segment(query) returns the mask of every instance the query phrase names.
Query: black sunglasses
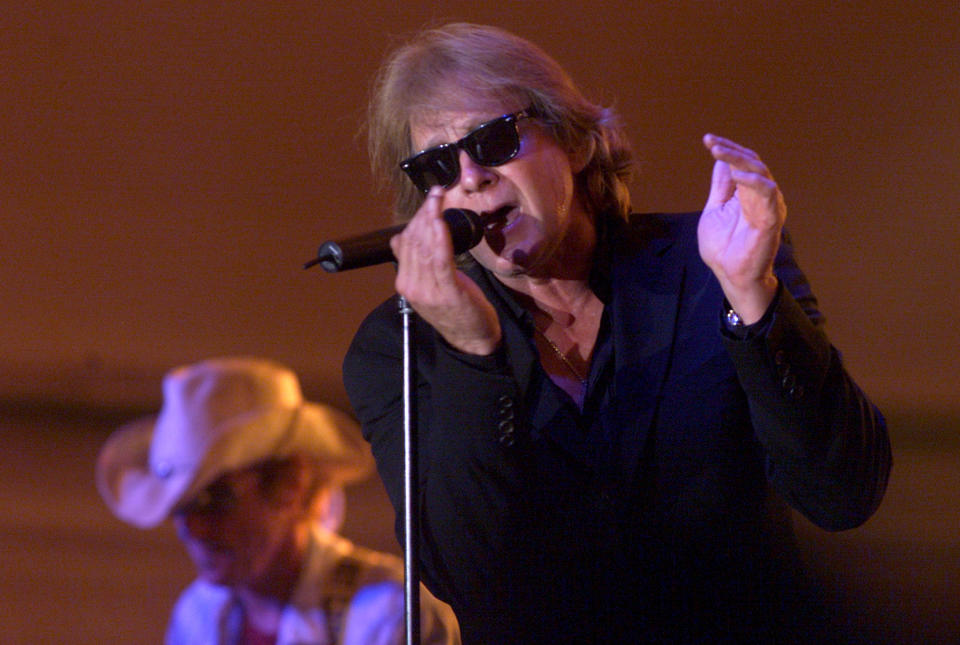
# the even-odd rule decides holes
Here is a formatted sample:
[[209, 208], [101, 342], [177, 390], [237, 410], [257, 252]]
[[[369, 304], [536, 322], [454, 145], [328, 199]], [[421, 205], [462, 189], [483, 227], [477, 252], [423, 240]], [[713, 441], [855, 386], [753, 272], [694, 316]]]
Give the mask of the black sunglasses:
[[236, 507], [239, 500], [238, 494], [231, 485], [222, 479], [214, 482], [199, 492], [193, 499], [174, 510], [172, 515], [189, 515], [222, 516], [230, 512]]
[[532, 117], [531, 110], [527, 109], [511, 114], [507, 114], [482, 124], [454, 143], [446, 143], [426, 149], [402, 161], [399, 166], [407, 174], [418, 189], [426, 193], [435, 184], [446, 188], [456, 182], [460, 174], [459, 149], [463, 149], [474, 162], [482, 166], [491, 167], [501, 165], [513, 159], [519, 151], [520, 141], [517, 123], [520, 119]]
[[[214, 516], [223, 516], [235, 509], [240, 501], [242, 495], [246, 494], [242, 488], [238, 489], [243, 483], [235, 480], [231, 481], [225, 474], [205, 487], [190, 500], [176, 508], [171, 512], [175, 516], [193, 515]], [[235, 472], [244, 473], [248, 471], [253, 473], [256, 478], [256, 485], [263, 493], [265, 480], [277, 477], [277, 470], [280, 460], [270, 459], [247, 467]]]

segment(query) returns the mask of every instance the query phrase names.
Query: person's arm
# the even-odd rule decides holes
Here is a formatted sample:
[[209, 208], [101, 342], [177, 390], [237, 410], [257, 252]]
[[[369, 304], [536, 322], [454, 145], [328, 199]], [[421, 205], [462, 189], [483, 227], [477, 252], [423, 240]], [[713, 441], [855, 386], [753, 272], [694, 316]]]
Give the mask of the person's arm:
[[763, 333], [742, 340], [728, 334], [725, 340], [748, 398], [754, 429], [767, 454], [768, 477], [791, 504], [820, 526], [830, 529], [849, 528], [863, 523], [877, 507], [884, 492], [891, 461], [889, 441], [883, 418], [845, 371], [839, 356], [820, 328], [822, 320], [806, 280], [793, 259], [793, 253], [782, 231], [788, 214], [782, 194], [769, 169], [754, 151], [724, 138], [706, 134], [703, 141], [715, 160], [710, 192], [698, 226], [698, 241], [701, 257], [715, 275], [732, 310], [731, 318], [749, 326], [763, 320]]
[[891, 463], [891, 451], [885, 420], [845, 370], [839, 354], [823, 332], [823, 319], [806, 279], [795, 262], [789, 238], [784, 236], [776, 261], [779, 289], [756, 334], [745, 335], [729, 328], [730, 322], [723, 317], [724, 339], [749, 402], [754, 430], [766, 453], [768, 478], [791, 505], [823, 529], [840, 530], [859, 526], [876, 510], [884, 494]]
[[[520, 419], [518, 386], [500, 350], [489, 356], [468, 356], [448, 346], [421, 320], [415, 324], [418, 351], [416, 401], [419, 454], [420, 548], [422, 579], [439, 598], [456, 606], [477, 601], [471, 594], [502, 587], [501, 577], [509, 574], [510, 563], [503, 557], [515, 551], [509, 541], [517, 534], [512, 529], [524, 508], [520, 497], [523, 442], [509, 440], [521, 433], [506, 432], [511, 421]], [[377, 469], [397, 513], [397, 536], [402, 544], [403, 475], [402, 360], [400, 326], [394, 299], [366, 318], [345, 357], [343, 375], [347, 392], [377, 461]]]

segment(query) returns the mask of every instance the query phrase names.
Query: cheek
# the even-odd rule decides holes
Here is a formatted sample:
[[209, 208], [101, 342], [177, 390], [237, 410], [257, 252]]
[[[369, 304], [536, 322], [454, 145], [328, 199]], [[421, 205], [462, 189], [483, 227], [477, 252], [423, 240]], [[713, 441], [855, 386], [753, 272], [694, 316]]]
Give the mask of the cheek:
[[249, 554], [250, 558], [256, 558], [259, 551], [263, 551], [270, 544], [272, 535], [277, 529], [276, 525], [270, 521], [270, 517], [264, 517], [259, 521], [253, 521], [245, 522], [242, 526], [238, 526], [235, 535], [237, 544], [242, 545], [242, 549]]
[[574, 183], [572, 171], [568, 158], [557, 151], [544, 163], [544, 170], [552, 180], [547, 182], [545, 177], [544, 185], [550, 186], [545, 199], [551, 200], [558, 215], [566, 212], [573, 197]]
[[279, 548], [283, 545], [288, 535], [293, 529], [292, 519], [286, 513], [264, 512], [257, 520], [249, 523], [243, 536], [239, 536], [242, 542], [248, 561], [255, 563], [262, 563], [271, 561]]
[[574, 186], [573, 174], [568, 158], [557, 147], [553, 146], [524, 158], [523, 165], [517, 168], [513, 179], [516, 184], [521, 185], [529, 208], [538, 214], [539, 218], [547, 222], [566, 211], [573, 198]]
[[531, 164], [539, 175], [537, 179], [545, 183], [568, 185], [572, 183], [572, 178], [574, 173], [570, 156], [548, 135], [541, 132], [537, 132], [526, 148], [520, 150], [528, 154], [523, 155], [530, 160]]

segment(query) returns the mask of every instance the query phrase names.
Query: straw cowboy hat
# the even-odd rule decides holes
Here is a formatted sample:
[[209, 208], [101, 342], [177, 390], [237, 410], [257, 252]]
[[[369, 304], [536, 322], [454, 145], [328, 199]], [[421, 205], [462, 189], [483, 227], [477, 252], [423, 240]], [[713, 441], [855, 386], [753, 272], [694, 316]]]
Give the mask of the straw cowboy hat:
[[113, 433], [100, 451], [96, 469], [97, 488], [114, 515], [137, 527], [148, 528], [163, 522], [178, 505], [189, 500], [222, 475], [268, 459], [303, 453], [318, 460], [326, 480], [336, 489], [369, 473], [373, 460], [355, 422], [348, 415], [328, 406], [304, 401], [296, 374], [285, 367], [268, 360], [234, 357], [214, 359], [173, 369], [163, 378], [163, 404], [159, 414], [130, 423]]

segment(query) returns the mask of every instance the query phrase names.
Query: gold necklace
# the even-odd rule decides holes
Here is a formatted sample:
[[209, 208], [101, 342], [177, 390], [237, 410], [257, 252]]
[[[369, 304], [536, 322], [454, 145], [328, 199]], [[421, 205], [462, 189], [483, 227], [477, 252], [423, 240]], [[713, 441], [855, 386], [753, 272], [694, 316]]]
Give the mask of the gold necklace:
[[534, 329], [546, 342], [556, 355], [563, 363], [580, 384], [582, 388], [586, 388], [588, 382], [588, 378], [584, 377], [569, 359], [551, 339], [537, 326], [533, 325]]

